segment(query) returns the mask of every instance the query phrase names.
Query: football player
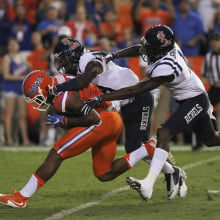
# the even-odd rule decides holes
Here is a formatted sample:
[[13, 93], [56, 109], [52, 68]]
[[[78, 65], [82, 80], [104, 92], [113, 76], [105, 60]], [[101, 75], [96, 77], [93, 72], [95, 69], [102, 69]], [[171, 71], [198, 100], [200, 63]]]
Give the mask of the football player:
[[[64, 38], [58, 42], [54, 50], [54, 62], [57, 68], [58, 69], [62, 69], [63, 72], [78, 76], [67, 82], [54, 86], [49, 92], [54, 95], [61, 91], [77, 91], [86, 87], [91, 82], [95, 84], [105, 93], [120, 89], [129, 86], [135, 85], [138, 81], [138, 79], [134, 72], [127, 68], [121, 67], [112, 62], [106, 62], [106, 58], [98, 51], [91, 52], [85, 51], [83, 46], [78, 40], [71, 38]], [[113, 106], [119, 111], [120, 109], [125, 129], [125, 139], [126, 137], [125, 148], [126, 152], [130, 153], [139, 148], [144, 142], [148, 152], [149, 157], [153, 155], [154, 150], [151, 146], [152, 143], [157, 144], [152, 138], [149, 142], [151, 122], [151, 117], [153, 109], [153, 97], [150, 91], [145, 91], [147, 92], [140, 93], [127, 99], [116, 101], [113, 102]], [[185, 192], [180, 195], [186, 195], [185, 179], [186, 178], [185, 173], [181, 168], [165, 165], [164, 169], [167, 186], [167, 195], [169, 199], [173, 199], [181, 188]], [[86, 105], [84, 110], [90, 110], [88, 109]], [[150, 160], [144, 160], [149, 163], [150, 163]]]
[[[28, 199], [52, 177], [65, 159], [73, 157], [82, 153], [91, 148], [93, 163], [93, 171], [95, 176], [101, 181], [109, 181], [115, 178], [133, 166], [140, 160], [149, 154], [144, 144], [135, 151], [122, 157], [114, 159], [116, 152], [116, 145], [118, 137], [121, 131], [122, 123], [120, 115], [117, 111], [112, 111], [112, 107], [111, 102], [105, 102], [98, 108], [85, 115], [83, 107], [83, 100], [103, 93], [95, 86], [91, 84], [86, 88], [78, 92], [62, 92], [52, 100], [48, 98], [48, 92], [51, 87], [59, 83], [62, 83], [74, 77], [60, 74], [54, 77], [49, 77], [42, 71], [36, 70], [27, 75], [23, 82], [23, 90], [26, 101], [33, 104], [33, 108], [43, 111], [47, 110], [52, 103], [56, 114], [48, 116], [47, 124], [61, 127], [67, 129], [66, 133], [60, 138], [57, 141], [49, 152], [45, 160], [31, 177], [27, 183], [20, 191], [13, 194], [0, 194], [0, 203], [11, 207], [22, 208], [26, 207]], [[167, 167], [172, 166], [167, 162]]]
[[[157, 144], [148, 175], [145, 179], [141, 180], [130, 177], [127, 180], [130, 185], [137, 190], [144, 199], [150, 199], [152, 196], [154, 184], [167, 158], [169, 150], [169, 142], [173, 136], [183, 132], [186, 128], [191, 127], [194, 132], [200, 136], [205, 144], [209, 147], [220, 145], [220, 137], [213, 127], [211, 120], [213, 118], [211, 105], [204, 87], [201, 81], [189, 66], [181, 50], [175, 42], [175, 37], [173, 31], [168, 27], [164, 25], [155, 25], [148, 29], [142, 38], [140, 44], [122, 50], [117, 53], [117, 57], [132, 56], [139, 54], [141, 54], [148, 64], [148, 72], [150, 79], [143, 80], [136, 85], [118, 90], [110, 93], [95, 97], [85, 103], [86, 106], [94, 107], [107, 100], [115, 100], [129, 98], [146, 91], [151, 90], [163, 85], [168, 89], [173, 97], [179, 104], [179, 106], [176, 110], [161, 126], [157, 131]], [[109, 59], [116, 58], [115, 54], [110, 54]]]

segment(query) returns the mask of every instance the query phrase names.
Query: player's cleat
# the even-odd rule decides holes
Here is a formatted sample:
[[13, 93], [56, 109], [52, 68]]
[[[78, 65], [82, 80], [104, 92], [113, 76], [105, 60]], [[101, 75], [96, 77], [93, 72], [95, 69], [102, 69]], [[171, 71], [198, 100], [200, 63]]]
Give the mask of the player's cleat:
[[170, 174], [165, 174], [165, 179], [167, 186], [167, 195], [168, 199], [173, 199], [177, 194], [182, 198], [186, 195], [187, 189], [187, 187], [185, 183], [186, 175], [184, 171], [180, 168], [176, 166], [173, 166], [174, 170], [174, 173]]
[[153, 191], [153, 189], [151, 188], [145, 187], [142, 180], [139, 180], [132, 177], [127, 177], [126, 180], [127, 183], [131, 188], [136, 190], [139, 194], [143, 200], [147, 200], [151, 199]]
[[18, 191], [17, 193], [14, 189], [14, 194], [0, 194], [0, 204], [2, 204], [10, 207], [17, 208], [25, 208], [27, 205], [27, 198], [23, 197]]
[[185, 181], [187, 177], [187, 175], [183, 169], [180, 169], [180, 173], [179, 184], [179, 189], [178, 194], [180, 198], [184, 198], [186, 196], [187, 190], [187, 184], [186, 186]]

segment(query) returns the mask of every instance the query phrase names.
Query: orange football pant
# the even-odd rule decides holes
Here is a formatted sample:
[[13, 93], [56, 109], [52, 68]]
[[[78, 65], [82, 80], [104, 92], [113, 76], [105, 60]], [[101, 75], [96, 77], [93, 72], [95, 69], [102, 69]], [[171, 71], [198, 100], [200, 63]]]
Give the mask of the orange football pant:
[[69, 130], [55, 143], [54, 148], [60, 156], [64, 159], [70, 158], [80, 154], [84, 152], [91, 147], [93, 162], [93, 172], [96, 177], [105, 174], [111, 170], [112, 163], [115, 157], [116, 151], [117, 140], [122, 128], [122, 121], [120, 116], [118, 112], [104, 111], [100, 113], [100, 117], [102, 122], [99, 126], [95, 125], [88, 127], [79, 127], [73, 128]]

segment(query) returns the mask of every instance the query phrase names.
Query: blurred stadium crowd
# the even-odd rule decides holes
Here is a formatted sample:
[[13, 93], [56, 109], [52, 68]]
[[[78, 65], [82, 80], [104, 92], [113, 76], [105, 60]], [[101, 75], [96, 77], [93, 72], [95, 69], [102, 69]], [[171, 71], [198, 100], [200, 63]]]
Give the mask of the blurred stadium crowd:
[[[23, 100], [21, 85], [26, 74], [31, 71], [37, 69], [45, 70], [50, 75], [58, 74], [53, 64], [50, 54], [60, 35], [66, 35], [75, 38], [84, 43], [86, 49], [99, 49], [111, 52], [138, 43], [140, 38], [148, 27], [154, 24], [160, 23], [168, 25], [174, 30], [178, 43], [189, 60], [195, 72], [201, 77], [201, 70], [205, 55], [209, 52], [210, 48], [209, 41], [209, 35], [214, 32], [220, 32], [220, 0], [0, 0], [0, 94], [1, 98], [0, 111], [0, 144], [9, 146], [18, 145], [28, 146], [32, 143], [42, 145], [51, 146], [60, 134], [54, 128], [46, 127], [45, 122], [45, 115], [35, 110]], [[161, 87], [159, 102], [153, 117], [152, 134], [155, 134], [156, 129], [168, 114], [174, 110], [176, 106], [175, 100], [170, 100], [169, 94]], [[146, 77], [146, 65], [140, 57], [126, 59], [122, 58], [115, 61], [118, 65], [129, 67], [138, 75], [139, 79]], [[192, 133], [189, 131], [185, 134], [175, 138], [174, 142], [179, 143], [191, 143]], [[123, 131], [119, 141], [123, 145]], [[210, 87], [207, 82], [206, 87]]]

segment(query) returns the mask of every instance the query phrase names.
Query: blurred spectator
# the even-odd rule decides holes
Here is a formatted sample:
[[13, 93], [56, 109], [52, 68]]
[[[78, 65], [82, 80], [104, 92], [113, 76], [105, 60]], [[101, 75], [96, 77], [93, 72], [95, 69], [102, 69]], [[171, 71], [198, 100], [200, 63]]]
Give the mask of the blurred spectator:
[[75, 5], [77, 1], [78, 0], [66, 0], [66, 13], [69, 21], [70, 18], [71, 20], [74, 11]]
[[136, 7], [135, 14], [135, 20], [140, 21], [142, 26], [142, 34], [146, 33], [145, 32], [149, 27], [153, 25], [158, 24], [170, 25], [173, 21], [175, 17], [175, 10], [172, 4], [172, 1], [170, 0], [166, 0], [164, 1], [167, 11], [161, 9], [161, 1], [159, 0], [149, 0], [149, 6], [147, 7], [144, 6], [145, 0], [140, 0]]
[[6, 53], [7, 47], [8, 34], [9, 24], [9, 20], [6, 8], [6, 5], [4, 0], [0, 0], [0, 31], [1, 29], [0, 34], [0, 57], [4, 55]]
[[117, 44], [120, 49], [121, 49], [131, 46], [135, 44], [138, 44], [139, 40], [138, 40], [136, 36], [135, 38], [134, 32], [131, 28], [127, 28], [123, 30], [123, 40], [119, 41], [118, 44]]
[[41, 40], [41, 36], [40, 32], [33, 32], [31, 37], [31, 41], [33, 46], [33, 50], [27, 57], [27, 61], [30, 67], [30, 71], [38, 69], [42, 70], [47, 71], [49, 66], [48, 61], [42, 59], [42, 54], [44, 53], [45, 49]]
[[173, 30], [176, 36], [180, 41], [182, 50], [185, 56], [196, 56], [200, 55], [201, 46], [201, 42], [205, 42], [205, 32], [203, 26], [203, 24], [201, 18], [194, 12], [191, 9], [189, 0], [180, 0], [179, 3], [179, 10], [176, 14], [176, 16], [175, 21], [173, 26]]
[[[8, 45], [8, 53], [4, 56], [2, 61], [3, 83], [2, 87], [3, 91], [3, 95], [5, 102], [5, 118], [4, 123], [5, 121], [6, 143], [8, 145], [13, 145], [15, 140], [14, 140], [12, 132], [14, 127], [12, 124], [15, 115], [19, 123], [15, 122], [14, 124], [19, 126], [20, 131], [22, 139], [22, 145], [30, 145], [27, 132], [26, 105], [23, 95], [22, 88], [22, 82], [24, 78], [28, 68], [26, 62], [22, 58], [19, 53], [19, 45], [17, 39], [10, 39]], [[18, 105], [18, 109], [17, 106], [15, 106]], [[15, 114], [18, 113], [18, 115]]]
[[59, 18], [62, 22], [63, 23], [68, 20], [68, 16], [66, 12], [66, 2], [61, 0], [55, 0], [57, 1], [53, 1], [50, 5], [54, 7], [58, 10], [58, 16]]
[[220, 4], [216, 9], [215, 13], [213, 15], [212, 13], [212, 18], [208, 26], [209, 33], [210, 32], [220, 32]]
[[113, 2], [115, 2], [115, 6], [114, 7], [117, 13], [117, 21], [121, 24], [122, 28], [122, 30], [129, 28], [130, 29], [134, 29], [134, 26], [132, 16], [132, 10], [133, 0], [127, 0], [117, 1], [117, 0]]
[[84, 41], [88, 32], [92, 32], [97, 35], [98, 33], [98, 31], [96, 27], [91, 21], [87, 20], [87, 17], [86, 8], [82, 6], [79, 6], [76, 10], [76, 14], [74, 19], [69, 21], [64, 25], [68, 26], [71, 29], [72, 33], [72, 37], [75, 38], [81, 42], [85, 42]]
[[96, 34], [95, 34], [92, 32], [88, 32], [84, 41], [84, 45], [87, 49], [91, 49], [91, 50], [96, 48], [97, 44], [97, 38]]
[[106, 3], [106, 2], [102, 0], [94, 0], [90, 2], [89, 7], [89, 15], [91, 19], [98, 29], [99, 29], [101, 22], [104, 22], [104, 18], [106, 11], [110, 10], [112, 8], [107, 4]]
[[34, 25], [35, 23], [36, 25], [36, 20], [35, 16], [40, 0], [22, 0], [26, 9], [27, 13], [27, 19], [29, 22], [29, 23]]
[[61, 26], [61, 22], [59, 18], [58, 17], [59, 14], [57, 8], [52, 5], [50, 5], [47, 9], [46, 15], [46, 19], [42, 20], [38, 25], [37, 27], [37, 31], [38, 31], [42, 34], [42, 38], [44, 46], [44, 47], [49, 48], [51, 45], [53, 40], [57, 35], [58, 28]]
[[41, 0], [39, 3], [38, 7], [35, 14], [35, 18], [37, 23], [40, 23], [42, 20], [46, 19], [46, 15], [48, 7], [50, 6], [53, 1], [54, 0]]
[[113, 10], [109, 10], [105, 12], [105, 17], [104, 15], [105, 21], [100, 24], [100, 33], [107, 36], [111, 39], [117, 42], [120, 42], [118, 41], [122, 40], [122, 26], [117, 20], [117, 15], [115, 11]]
[[17, 4], [23, 4], [26, 10], [27, 15], [26, 17], [28, 21], [30, 24], [34, 24], [36, 23], [36, 19], [35, 16], [40, 0], [9, 0], [11, 1], [6, 0], [5, 2], [7, 6], [7, 11], [9, 18], [10, 21], [14, 20], [16, 16], [15, 9]]
[[27, 21], [26, 16], [26, 10], [24, 4], [21, 2], [17, 2], [15, 5], [15, 19], [10, 23], [9, 34], [8, 38], [16, 38], [18, 42], [20, 47], [20, 51], [30, 51], [32, 48], [31, 43], [31, 39], [32, 25]]
[[193, 10], [194, 11], [198, 13], [198, 14], [202, 20], [206, 34], [209, 31], [208, 26], [210, 23], [214, 13], [215, 13], [215, 7], [214, 0], [191, 0], [191, 6]]
[[[99, 35], [98, 42], [99, 47], [100, 45], [100, 50], [103, 50], [107, 52], [108, 53], [110, 53], [118, 50], [120, 49], [116, 47], [116, 43], [108, 38], [107, 36], [101, 35], [100, 37]], [[116, 59], [112, 61], [114, 62], [118, 65], [122, 67], [128, 67], [128, 62], [127, 58], [118, 58], [120, 59]]]

